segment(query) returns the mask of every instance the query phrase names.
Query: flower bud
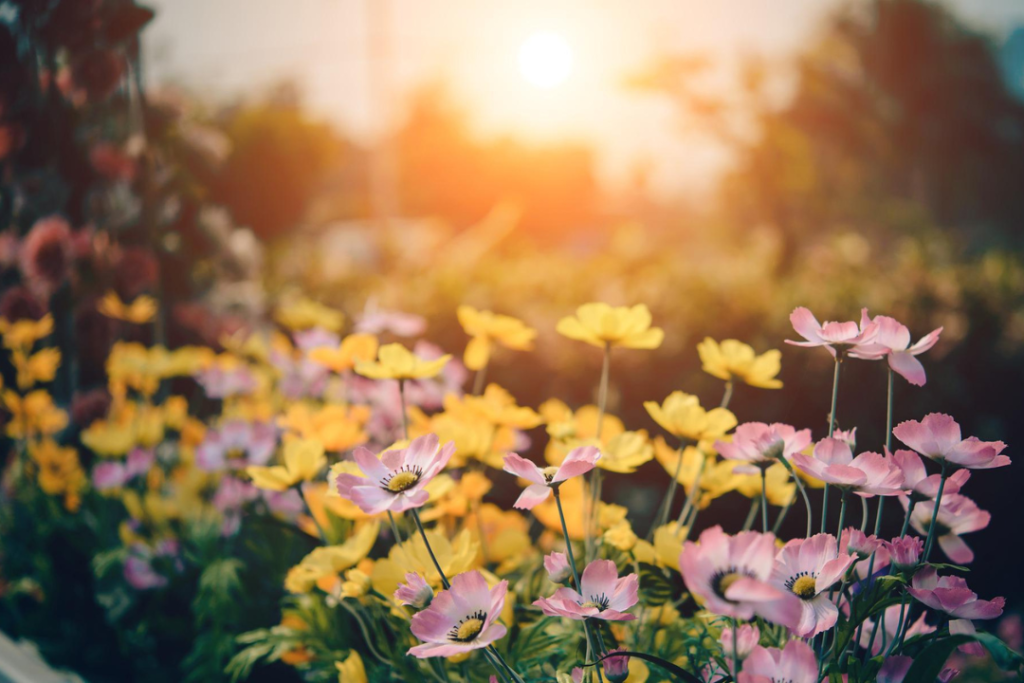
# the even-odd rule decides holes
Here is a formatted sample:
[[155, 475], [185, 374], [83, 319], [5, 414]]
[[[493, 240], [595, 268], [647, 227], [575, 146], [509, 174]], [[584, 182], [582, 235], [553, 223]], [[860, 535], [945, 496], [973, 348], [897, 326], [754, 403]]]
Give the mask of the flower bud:
[[612, 650], [610, 656], [603, 660], [603, 665], [605, 677], [610, 683], [622, 683], [629, 677], [629, 657], [625, 655], [614, 655], [620, 650]]
[[923, 544], [920, 538], [916, 537], [907, 536], [900, 538], [894, 538], [891, 542], [887, 543], [888, 548], [891, 554], [893, 564], [899, 569], [904, 570], [916, 567], [920, 560], [921, 554], [923, 550]]
[[571, 569], [566, 554], [558, 552], [554, 552], [544, 557], [543, 562], [549, 578], [554, 583], [560, 584], [567, 581], [571, 575]]
[[[757, 626], [749, 624], [744, 624], [738, 628], [738, 635], [735, 641], [735, 653], [739, 659], [746, 659], [750, 654], [755, 646], [759, 645], [760, 632]], [[734, 632], [732, 628], [724, 628], [721, 634], [721, 643], [727, 658], [731, 658], [734, 651]]]
[[412, 607], [416, 609], [422, 609], [428, 606], [431, 602], [434, 596], [433, 591], [422, 576], [416, 573], [410, 572], [405, 575], [406, 583], [400, 584], [394, 594], [395, 599], [401, 604]]

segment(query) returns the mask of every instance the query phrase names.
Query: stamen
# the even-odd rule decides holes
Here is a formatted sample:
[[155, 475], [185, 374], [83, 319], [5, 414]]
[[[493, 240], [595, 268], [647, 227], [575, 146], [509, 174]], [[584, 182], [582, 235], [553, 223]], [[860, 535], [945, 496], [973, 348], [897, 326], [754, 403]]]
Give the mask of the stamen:
[[455, 642], [471, 642], [479, 635], [487, 618], [487, 614], [481, 611], [479, 611], [464, 618], [449, 631], [448, 640]]
[[402, 467], [388, 474], [380, 483], [382, 488], [393, 493], [400, 493], [409, 489], [415, 485], [420, 479], [423, 472], [422, 468], [415, 466], [403, 465]]

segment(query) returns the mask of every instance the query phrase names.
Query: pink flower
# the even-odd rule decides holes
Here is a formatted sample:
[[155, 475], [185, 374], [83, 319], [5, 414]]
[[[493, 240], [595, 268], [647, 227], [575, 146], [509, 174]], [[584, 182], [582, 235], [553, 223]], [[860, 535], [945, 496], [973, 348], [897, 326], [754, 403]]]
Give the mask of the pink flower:
[[72, 240], [72, 231], [66, 220], [58, 216], [50, 216], [37, 221], [22, 242], [20, 256], [20, 269], [34, 292], [46, 298], [58, 289], [70, 273], [72, 262], [71, 244]]
[[125, 561], [124, 568], [124, 578], [131, 587], [137, 590], [146, 590], [165, 586], [169, 580], [155, 571], [152, 566], [149, 557], [134, 554], [130, 554]]
[[92, 470], [92, 484], [94, 488], [100, 491], [119, 488], [125, 484], [128, 478], [125, 468], [120, 462], [110, 461], [102, 461], [94, 466]]
[[991, 619], [1001, 616], [1006, 599], [1000, 596], [992, 600], [979, 600], [976, 593], [970, 590], [963, 578], [952, 576], [939, 577], [935, 568], [929, 566], [923, 568], [914, 575], [911, 585], [907, 590], [915, 598], [927, 606], [950, 616], [960, 619]]
[[937, 328], [911, 346], [910, 330], [905, 326], [889, 316], [877, 316], [872, 319], [868, 318], [866, 308], [862, 312], [861, 328], [873, 323], [877, 328], [877, 333], [871, 341], [855, 346], [850, 352], [851, 357], [869, 360], [879, 360], [887, 357], [890, 368], [909, 382], [917, 386], [923, 386], [926, 381], [926, 374], [923, 366], [916, 357], [933, 347], [938, 340], [943, 328]]
[[530, 509], [547, 500], [552, 488], [572, 477], [584, 474], [594, 468], [596, 462], [601, 456], [600, 451], [591, 445], [574, 449], [570, 452], [560, 466], [542, 468], [514, 453], [507, 454], [504, 459], [504, 471], [508, 472], [531, 482], [512, 506], [518, 509]]
[[422, 609], [430, 605], [434, 597], [433, 591], [429, 585], [420, 574], [414, 572], [410, 572], [405, 575], [406, 583], [400, 584], [394, 594], [394, 598], [400, 603], [404, 605], [413, 607], [417, 609]]
[[619, 579], [615, 563], [610, 560], [594, 560], [584, 570], [580, 579], [581, 587], [580, 592], [568, 587], [559, 588], [550, 598], [542, 598], [532, 603], [548, 616], [559, 616], [577, 620], [592, 618], [617, 621], [634, 620], [634, 615], [624, 612], [638, 602], [638, 578], [635, 573]]
[[[864, 622], [864, 626], [860, 631], [860, 646], [866, 650], [870, 643], [872, 656], [876, 656], [884, 650], [895, 633], [897, 627], [900, 623], [901, 605], [893, 605], [883, 610], [883, 628], [875, 629], [875, 620], [868, 619]], [[934, 632], [936, 628], [927, 624], [925, 620], [926, 614], [922, 613], [917, 620], [907, 628], [905, 640], [917, 635], [923, 635]], [[904, 611], [904, 619], [909, 619], [909, 606]], [[873, 643], [871, 637], [872, 632], [876, 633]]]
[[241, 364], [231, 368], [227, 368], [214, 364], [198, 372], [195, 377], [209, 398], [220, 399], [253, 393], [257, 388], [257, 379], [250, 368]]
[[603, 660], [603, 666], [605, 678], [611, 683], [624, 683], [629, 675], [629, 655], [617, 655], [616, 652], [622, 651], [621, 647], [620, 649], [610, 651], [607, 658]]
[[919, 537], [905, 536], [903, 537], [897, 537], [886, 543], [886, 545], [890, 553], [892, 563], [899, 569], [910, 569], [917, 566], [924, 548], [924, 544]]
[[848, 430], [844, 430], [836, 429], [833, 434], [832, 438], [842, 441], [848, 444], [851, 449], [856, 449], [856, 426]]
[[[948, 627], [951, 636], [962, 635], [974, 636], [977, 632], [973, 622], [969, 619], [954, 619], [949, 622]], [[958, 651], [971, 656], [983, 656], [985, 653], [985, 648], [979, 643], [975, 641], [962, 644], [958, 647]]]
[[564, 583], [571, 577], [571, 568], [569, 564], [565, 553], [557, 552], [553, 552], [543, 557], [543, 563], [549, 579], [554, 583]]
[[[834, 322], [826, 321], [824, 325], [820, 324], [812, 313], [806, 307], [797, 307], [789, 317], [795, 331], [803, 337], [806, 341], [798, 341], [786, 340], [788, 344], [805, 347], [824, 346], [835, 358], [837, 346], [842, 349], [872, 342], [877, 332], [877, 324], [870, 322], [860, 328], [856, 322]], [[864, 322], [864, 315], [862, 311], [862, 322]]]
[[816, 444], [812, 457], [799, 453], [792, 455], [793, 463], [808, 475], [863, 497], [898, 495], [903, 490], [903, 472], [895, 465], [891, 457], [865, 451], [854, 458], [849, 444], [834, 438], [824, 438]]
[[736, 429], [731, 443], [716, 441], [714, 446], [723, 458], [740, 461], [747, 461], [750, 465], [738, 465], [733, 472], [748, 474], [758, 474], [761, 467], [766, 467], [780, 460], [780, 456], [788, 459], [795, 453], [802, 451], [811, 441], [811, 431], [807, 429], [798, 431], [792, 426], [779, 423], [768, 424], [757, 422], [740, 424]]
[[507, 631], [506, 627], [497, 621], [503, 608], [509, 582], [503, 580], [490, 590], [481, 572], [471, 571], [456, 576], [452, 579], [450, 588], [442, 591], [434, 598], [429, 607], [413, 615], [411, 622], [412, 633], [424, 643], [410, 649], [408, 653], [419, 658], [448, 657], [486, 647], [496, 640], [504, 637]]
[[[923, 461], [920, 455], [911, 450], [898, 450], [893, 456], [893, 461], [904, 472], [904, 489], [919, 500], [933, 500], [937, 496], [941, 478], [940, 474], [928, 475]], [[971, 475], [970, 471], [966, 469], [959, 469], [948, 477], [943, 490], [944, 494], [958, 493]]]
[[345, 473], [337, 477], [337, 490], [342, 497], [352, 500], [367, 514], [378, 514], [386, 511], [399, 512], [420, 507], [427, 502], [429, 495], [424, 487], [444, 469], [456, 449], [453, 441], [439, 449], [439, 437], [433, 433], [414, 439], [405, 449], [385, 451], [379, 459], [368, 449], [361, 447], [354, 450], [353, 458], [366, 477]]
[[793, 631], [799, 637], [811, 637], [833, 627], [838, 619], [838, 609], [827, 593], [845, 574], [856, 559], [846, 554], [839, 554], [835, 537], [828, 534], [819, 534], [807, 539], [795, 539], [788, 542], [776, 557], [770, 580], [779, 590], [784, 589], [801, 599], [801, 616]]
[[355, 326], [355, 332], [367, 333], [378, 335], [388, 332], [400, 337], [417, 337], [426, 330], [426, 321], [422, 316], [398, 311], [388, 311], [379, 309], [373, 304], [368, 304]]
[[[799, 640], [790, 640], [783, 650], [773, 648], [755, 647], [743, 664], [743, 668], [738, 677], [738, 683], [773, 683], [777, 681], [786, 681], [786, 683], [818, 683], [818, 664], [816, 656], [809, 645]], [[730, 653], [726, 653], [727, 659]]]
[[207, 432], [203, 442], [196, 448], [196, 463], [199, 468], [208, 471], [218, 471], [227, 468], [236, 469], [251, 465], [262, 466], [270, 460], [277, 443], [277, 439], [275, 427], [269, 423], [251, 422], [241, 419], [228, 419], [217, 429], [212, 429]]
[[[974, 553], [959, 536], [963, 534], [981, 530], [987, 527], [991, 519], [991, 514], [979, 508], [971, 499], [959, 494], [944, 494], [936, 518], [936, 540], [943, 551], [951, 561], [960, 564], [966, 564], [973, 561]], [[913, 527], [919, 534], [927, 536], [934, 511], [934, 501], [922, 501], [914, 504], [910, 522]], [[911, 502], [904, 496], [900, 496], [905, 511]]]
[[778, 589], [769, 581], [776, 556], [774, 535], [748, 531], [730, 537], [718, 525], [703, 531], [697, 543], [690, 541], [685, 543], [679, 559], [681, 575], [689, 591], [703, 599], [708, 610], [717, 614], [748, 620], [756, 614], [772, 622], [792, 627], [799, 623], [802, 611], [801, 601], [793, 593]]
[[889, 551], [884, 542], [873, 535], [869, 536], [854, 528], [850, 527], [841, 531], [839, 546], [840, 552], [856, 555], [855, 572], [860, 579], [866, 579], [869, 568], [876, 577], [881, 573], [888, 573], [887, 569], [890, 564], [890, 556]]
[[[740, 660], [746, 659], [758, 644], [760, 637], [760, 630], [756, 625], [748, 624], [744, 624], [738, 627], [738, 636], [735, 645], [735, 652]], [[720, 640], [723, 650], [727, 659], [731, 658], [734, 651], [734, 642], [733, 644], [734, 633], [732, 628], [723, 628]]]
[[155, 453], [153, 450], [136, 447], [131, 450], [126, 457], [125, 468], [126, 479], [130, 480], [140, 475], [145, 474], [151, 469], [155, 461]]
[[1000, 453], [1006, 446], [1002, 441], [984, 442], [973, 436], [962, 440], [959, 424], [949, 415], [937, 413], [927, 414], [921, 421], [906, 421], [901, 423], [893, 430], [893, 434], [901, 441], [913, 450], [930, 459], [969, 469], [988, 469], [1010, 465], [1010, 458]]

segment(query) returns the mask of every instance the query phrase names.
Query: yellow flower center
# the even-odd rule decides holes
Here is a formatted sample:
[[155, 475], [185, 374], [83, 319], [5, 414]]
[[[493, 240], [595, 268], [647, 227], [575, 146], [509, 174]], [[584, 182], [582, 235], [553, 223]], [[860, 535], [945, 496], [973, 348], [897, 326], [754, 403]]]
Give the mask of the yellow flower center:
[[557, 472], [559, 468], [554, 466], [550, 466], [543, 469], [542, 472], [546, 482], [550, 483]]
[[387, 482], [387, 489], [394, 493], [399, 493], [409, 489], [419, 481], [419, 475], [413, 472], [408, 471], [404, 471], [398, 473]]
[[473, 640], [481, 631], [484, 623], [481, 619], [475, 618], [471, 618], [458, 626], [456, 639], [464, 642]]
[[809, 599], [815, 596], [816, 592], [816, 581], [814, 577], [809, 575], [799, 577], [792, 585], [791, 591], [799, 597], [803, 599]]
[[732, 572], [725, 575], [720, 579], [718, 587], [719, 588], [719, 592], [724, 598], [724, 595], [731, 586], [738, 580], [745, 577], [744, 575], [738, 572]]

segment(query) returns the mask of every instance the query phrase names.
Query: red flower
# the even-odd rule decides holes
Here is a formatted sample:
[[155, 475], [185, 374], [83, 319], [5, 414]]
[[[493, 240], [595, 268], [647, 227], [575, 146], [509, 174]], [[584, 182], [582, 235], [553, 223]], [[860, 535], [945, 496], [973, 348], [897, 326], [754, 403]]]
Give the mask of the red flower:
[[31, 289], [44, 296], [49, 296], [63, 283], [70, 273], [73, 256], [71, 252], [72, 234], [67, 221], [58, 216], [50, 216], [35, 223], [22, 243], [20, 257], [20, 268]]

